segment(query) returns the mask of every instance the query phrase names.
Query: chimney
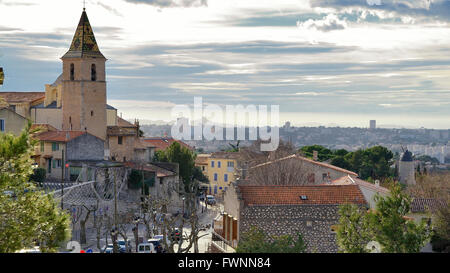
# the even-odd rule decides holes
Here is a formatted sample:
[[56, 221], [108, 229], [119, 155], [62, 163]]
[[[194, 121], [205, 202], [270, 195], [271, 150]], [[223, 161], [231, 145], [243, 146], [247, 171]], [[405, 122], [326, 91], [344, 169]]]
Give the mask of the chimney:
[[318, 161], [318, 151], [313, 151], [313, 159], [314, 161]]

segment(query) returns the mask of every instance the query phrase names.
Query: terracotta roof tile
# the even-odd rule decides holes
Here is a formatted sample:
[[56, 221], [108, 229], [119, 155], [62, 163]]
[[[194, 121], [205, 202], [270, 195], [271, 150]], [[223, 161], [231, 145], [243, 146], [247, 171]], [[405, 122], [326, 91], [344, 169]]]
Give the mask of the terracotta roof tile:
[[169, 137], [153, 137], [151, 138], [145, 138], [143, 141], [153, 146], [154, 147], [156, 147], [156, 151], [166, 150], [167, 148], [175, 142], [181, 143], [179, 144], [191, 150], [193, 149], [190, 146], [183, 142]]
[[67, 142], [80, 136], [86, 133], [87, 132], [79, 131], [50, 131], [46, 132], [40, 133], [36, 135], [36, 138], [41, 141], [46, 141], [63, 142]]
[[11, 103], [34, 102], [33, 101], [40, 99], [44, 99], [45, 97], [45, 92], [0, 92], [0, 97], [2, 97], [6, 102]]
[[[339, 186], [329, 185], [320, 185], [316, 186], [238, 186], [241, 195], [246, 205], [334, 205], [348, 203], [365, 205], [366, 203], [365, 199], [358, 186], [356, 185], [343, 185]], [[302, 200], [301, 196], [306, 196], [306, 200]]]
[[415, 213], [418, 212], [435, 211], [442, 207], [446, 206], [446, 202], [442, 200], [438, 200], [430, 198], [413, 198], [412, 202], [411, 203], [411, 212]]
[[269, 165], [278, 162], [291, 159], [296, 159], [311, 163], [322, 167], [328, 168], [344, 173], [346, 173], [353, 176], [358, 176], [358, 174], [348, 170], [341, 168], [337, 167], [333, 165], [322, 162], [316, 161], [295, 154], [286, 157], [267, 162], [251, 167], [251, 169]]

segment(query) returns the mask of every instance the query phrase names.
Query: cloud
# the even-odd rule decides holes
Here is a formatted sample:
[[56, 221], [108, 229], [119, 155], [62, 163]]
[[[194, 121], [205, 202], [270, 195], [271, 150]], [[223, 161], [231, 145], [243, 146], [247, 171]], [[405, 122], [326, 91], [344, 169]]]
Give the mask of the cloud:
[[419, 16], [431, 18], [448, 21], [450, 12], [450, 0], [310, 0], [311, 6], [316, 7], [325, 8], [329, 7], [339, 9], [347, 7], [364, 8], [372, 10], [381, 10], [389, 12], [394, 12], [400, 15]]
[[297, 21], [297, 25], [299, 28], [310, 29], [314, 29], [325, 32], [335, 30], [339, 30], [347, 28], [347, 22], [344, 20], [339, 19], [337, 15], [335, 14], [328, 14], [328, 15], [322, 18], [323, 19], [316, 20], [310, 19], [304, 22]]
[[146, 4], [162, 8], [179, 7], [193, 7], [208, 6], [207, 0], [126, 0], [127, 2], [139, 4]]

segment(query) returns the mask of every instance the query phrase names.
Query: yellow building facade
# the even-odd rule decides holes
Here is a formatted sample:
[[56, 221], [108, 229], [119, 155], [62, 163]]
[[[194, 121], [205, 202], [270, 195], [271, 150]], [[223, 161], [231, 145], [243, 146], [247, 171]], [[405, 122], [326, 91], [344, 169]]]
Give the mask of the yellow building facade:
[[208, 193], [213, 195], [222, 194], [230, 185], [230, 183], [235, 181], [238, 155], [237, 153], [229, 152], [216, 152], [205, 158], [206, 166], [199, 163], [195, 164], [200, 167], [206, 167], [201, 169], [208, 178], [210, 183], [210, 187]]

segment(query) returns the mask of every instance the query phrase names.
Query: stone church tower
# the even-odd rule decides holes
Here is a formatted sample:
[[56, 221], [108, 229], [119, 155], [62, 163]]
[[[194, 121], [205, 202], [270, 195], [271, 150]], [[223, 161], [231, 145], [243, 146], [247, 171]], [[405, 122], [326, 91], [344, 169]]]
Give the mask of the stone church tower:
[[69, 51], [61, 58], [63, 63], [62, 88], [62, 112], [63, 116], [62, 125], [62, 130], [79, 131], [86, 131], [106, 141], [107, 122], [106, 103], [106, 90], [105, 67], [106, 59], [100, 51], [90, 24], [85, 9], [82, 14]]

